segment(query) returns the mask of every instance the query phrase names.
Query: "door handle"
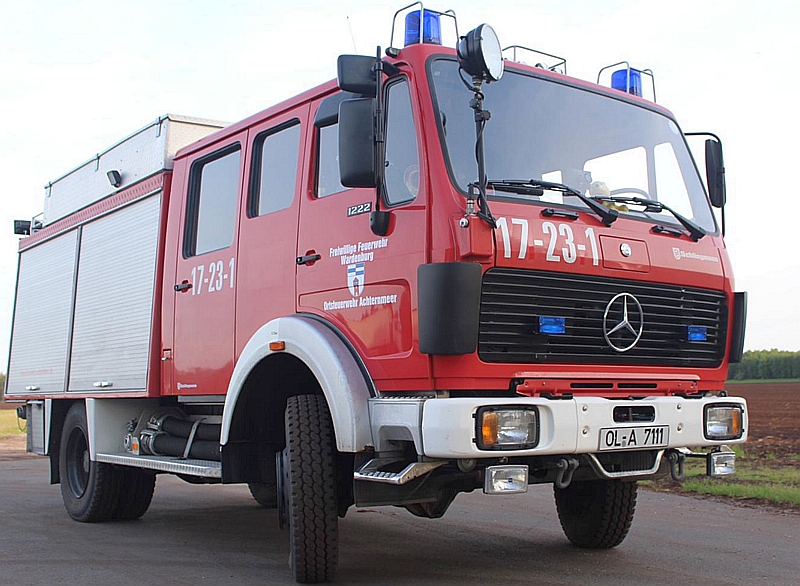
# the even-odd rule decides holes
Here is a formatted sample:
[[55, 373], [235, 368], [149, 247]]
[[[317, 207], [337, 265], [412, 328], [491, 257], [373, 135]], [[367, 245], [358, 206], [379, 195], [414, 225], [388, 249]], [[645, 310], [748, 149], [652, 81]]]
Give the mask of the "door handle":
[[182, 282], [182, 283], [174, 285], [174, 290], [177, 292], [183, 292], [187, 291], [192, 288], [192, 284], [187, 281]]
[[321, 255], [317, 253], [312, 253], [302, 256], [296, 257], [296, 263], [299, 265], [312, 264], [317, 261], [321, 259]]

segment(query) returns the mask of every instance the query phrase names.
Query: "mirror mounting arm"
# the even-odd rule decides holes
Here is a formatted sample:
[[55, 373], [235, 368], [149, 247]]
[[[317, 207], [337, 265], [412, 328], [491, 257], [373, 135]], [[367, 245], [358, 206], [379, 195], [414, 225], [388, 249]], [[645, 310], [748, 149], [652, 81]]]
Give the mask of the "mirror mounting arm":
[[390, 216], [390, 212], [381, 209], [381, 203], [383, 195], [384, 185], [385, 154], [384, 119], [383, 76], [385, 72], [391, 75], [399, 71], [395, 66], [383, 62], [381, 58], [381, 47], [378, 46], [374, 69], [376, 78], [375, 119], [375, 140], [376, 144], [375, 153], [375, 173], [376, 201], [374, 210], [370, 214], [370, 226], [373, 233], [379, 236], [385, 236], [388, 232]]
[[475, 75], [472, 80], [472, 86], [467, 86], [475, 94], [469, 105], [474, 111], [474, 119], [476, 127], [476, 161], [478, 169], [478, 184], [470, 184], [467, 206], [468, 211], [474, 209], [474, 204], [477, 203], [477, 210], [476, 215], [494, 229], [497, 225], [489, 207], [487, 197], [487, 185], [488, 181], [486, 171], [484, 141], [484, 126], [491, 116], [490, 112], [483, 108], [483, 102], [484, 96], [482, 92], [483, 79]]

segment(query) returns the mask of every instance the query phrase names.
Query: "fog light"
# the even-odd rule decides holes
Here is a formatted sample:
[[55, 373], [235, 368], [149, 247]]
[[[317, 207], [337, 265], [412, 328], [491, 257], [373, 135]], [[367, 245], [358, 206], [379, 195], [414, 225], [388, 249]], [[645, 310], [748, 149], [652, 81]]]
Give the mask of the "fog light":
[[705, 407], [705, 438], [713, 440], [721, 440], [738, 439], [742, 437], [743, 433], [743, 408], [739, 405], [725, 405], [716, 404]]
[[708, 454], [707, 463], [707, 475], [712, 477], [727, 476], [735, 473], [735, 454], [725, 446], [723, 446], [723, 451]]
[[538, 413], [535, 407], [493, 407], [481, 407], [477, 414], [477, 428], [476, 432], [477, 444], [480, 449], [497, 450], [528, 449], [536, 446], [538, 442]]
[[528, 484], [528, 466], [524, 465], [503, 465], [487, 467], [484, 484], [484, 492], [487, 494], [514, 494], [527, 492]]

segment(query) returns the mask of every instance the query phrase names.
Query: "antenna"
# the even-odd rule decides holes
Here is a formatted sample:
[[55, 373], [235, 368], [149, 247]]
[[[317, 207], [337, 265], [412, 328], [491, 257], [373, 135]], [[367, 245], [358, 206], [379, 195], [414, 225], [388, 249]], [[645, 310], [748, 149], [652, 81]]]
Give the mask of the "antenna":
[[348, 28], [351, 38], [353, 46], [353, 50], [355, 54], [358, 54], [358, 52], [355, 39], [350, 20], [349, 16], [350, 15], [346, 16]]

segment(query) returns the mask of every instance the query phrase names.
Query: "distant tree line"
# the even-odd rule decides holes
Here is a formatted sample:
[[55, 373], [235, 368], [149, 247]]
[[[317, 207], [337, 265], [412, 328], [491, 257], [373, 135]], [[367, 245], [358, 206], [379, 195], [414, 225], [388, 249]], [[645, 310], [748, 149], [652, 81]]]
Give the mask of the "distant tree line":
[[729, 380], [800, 378], [800, 352], [787, 351], [772, 349], [768, 350], [745, 351], [741, 364], [730, 364], [729, 375]]

